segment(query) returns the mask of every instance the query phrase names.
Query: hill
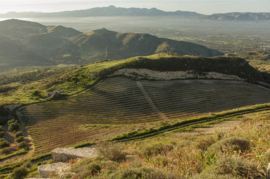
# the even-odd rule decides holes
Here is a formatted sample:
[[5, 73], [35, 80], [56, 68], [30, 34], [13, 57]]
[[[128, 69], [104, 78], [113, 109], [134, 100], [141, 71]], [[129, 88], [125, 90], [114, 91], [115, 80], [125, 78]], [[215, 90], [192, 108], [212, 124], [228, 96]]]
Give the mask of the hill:
[[51, 17], [49, 18], [58, 17], [64, 18], [71, 17], [85, 17], [108, 16], [112, 16], [110, 17], [117, 16], [166, 16], [170, 17], [172, 16], [182, 18], [202, 20], [207, 20], [230, 21], [270, 21], [270, 13], [266, 12], [259, 13], [243, 12], [221, 13], [209, 15], [205, 15], [194, 12], [184, 11], [179, 10], [174, 12], [170, 12], [164, 11], [154, 8], [149, 9], [145, 8], [124, 8], [112, 6], [107, 7], [99, 7], [88, 9], [82, 10], [68, 11], [48, 13], [34, 12], [21, 12], [19, 13], [15, 12], [11, 12], [4, 14], [0, 14], [0, 18], [40, 18]]
[[[152, 56], [142, 57], [136, 57], [124, 60], [109, 60], [86, 65], [82, 67], [57, 75], [57, 77], [53, 76], [49, 78], [45, 78], [38, 82], [34, 81], [18, 87], [14, 91], [14, 87], [11, 88], [13, 92], [6, 90], [6, 93], [1, 94], [1, 102], [6, 103], [13, 102], [27, 104], [36, 101], [45, 101], [53, 98], [50, 93], [62, 88], [61, 95], [68, 96], [87, 89], [95, 84], [100, 80], [114, 73], [121, 73], [117, 70], [132, 69], [148, 69], [152, 71], [165, 72], [181, 71], [181, 74], [176, 75], [191, 79], [195, 78], [218, 79], [227, 79], [245, 81], [251, 82], [264, 81], [262, 74], [257, 70], [250, 66], [247, 61], [239, 58], [227, 57], [220, 57], [208, 58], [200, 57], [178, 56], [174, 56], [166, 54], [157, 54]], [[133, 72], [128, 72], [125, 74], [132, 74], [139, 77], [140, 72], [137, 71]], [[38, 96], [34, 95], [35, 90], [38, 90]], [[7, 80], [5, 89], [9, 87]], [[143, 76], [148, 76], [145, 72]], [[20, 99], [16, 97], [20, 95]], [[14, 80], [10, 81], [14, 83]], [[151, 77], [150, 73], [149, 77]]]
[[[250, 144], [239, 137], [250, 135], [251, 130], [243, 131], [234, 126], [229, 128], [235, 132], [213, 134], [205, 127], [212, 127], [211, 124], [218, 123], [229, 120], [237, 120], [241, 119], [242, 127], [250, 127], [258, 132], [252, 134], [252, 140], [267, 140], [270, 134], [265, 135], [266, 129], [262, 130], [262, 119], [266, 122], [269, 116], [252, 122], [249, 117], [261, 115], [263, 110], [269, 115], [270, 104], [269, 89], [258, 86], [253, 83], [263, 80], [262, 73], [250, 66], [246, 60], [234, 57], [214, 57], [210, 58], [190, 56], [181, 56], [165, 54], [157, 54], [149, 56], [142, 56], [121, 60], [112, 60], [100, 61], [46, 76], [47, 70], [42, 72], [45, 77], [33, 79], [28, 82], [21, 85], [19, 80], [14, 87], [14, 80], [5, 83], [4, 88], [12, 87], [12, 90], [8, 90], [0, 94], [0, 111], [10, 111], [20, 121], [22, 134], [7, 130], [7, 125], [3, 124], [4, 141], [7, 140], [10, 144], [10, 155], [0, 157], [0, 173], [2, 178], [8, 178], [13, 169], [17, 167], [29, 167], [25, 163], [30, 161], [34, 164], [29, 171], [28, 177], [38, 177], [37, 166], [50, 162], [50, 151], [57, 147], [65, 147], [73, 145], [77, 148], [95, 144], [103, 156], [94, 160], [96, 165], [101, 165], [107, 170], [106, 157], [119, 162], [113, 167], [119, 169], [119, 173], [113, 170], [108, 175], [114, 178], [122, 175], [121, 165], [130, 166], [127, 172], [135, 170], [147, 170], [139, 168], [126, 158], [126, 153], [136, 155], [135, 160], [144, 160], [139, 166], [151, 166], [155, 169], [163, 170], [167, 165], [172, 164], [170, 157], [177, 154], [178, 158], [174, 157], [174, 161], [179, 159], [179, 163], [185, 156], [193, 157], [190, 167], [194, 167], [194, 160], [201, 170], [214, 169], [215, 162], [210, 165], [209, 161], [223, 162], [224, 157], [242, 160], [242, 157], [234, 157], [236, 149], [226, 145], [232, 140], [228, 137], [236, 136], [240, 138], [231, 142], [234, 146], [240, 144], [243, 148], [236, 151], [240, 155], [250, 149]], [[84, 165], [91, 163], [93, 159], [86, 159], [79, 165], [80, 169], [75, 167], [72, 171], [82, 178], [81, 172], [85, 169]], [[200, 171], [194, 170], [188, 175], [181, 169], [172, 178], [184, 175], [189, 178], [193, 175], [204, 175]], [[30, 148], [18, 149], [22, 144], [17, 141], [23, 139]], [[204, 132], [198, 132], [198, 138], [192, 134], [196, 128], [203, 128]], [[222, 144], [222, 153], [213, 154], [214, 150], [220, 150]], [[152, 155], [152, 150], [160, 152], [158, 156]], [[9, 126], [15, 126], [16, 122], [10, 120]], [[20, 139], [12, 140], [18, 135], [24, 135]], [[104, 179], [106, 174], [101, 171], [100, 176]], [[213, 172], [215, 178], [221, 174]], [[185, 150], [184, 145], [187, 149], [187, 154], [182, 155]], [[122, 156], [115, 157], [115, 151]], [[176, 142], [183, 138], [181, 145]], [[176, 162], [173, 167], [180, 168]], [[121, 146], [118, 142], [123, 143], [126, 147]], [[254, 145], [262, 146], [262, 142]], [[216, 143], [217, 147], [209, 147]], [[72, 164], [76, 164], [76, 160], [72, 160]], [[204, 133], [211, 137], [205, 138]], [[260, 170], [254, 166], [254, 171]], [[165, 165], [159, 160], [166, 161]], [[190, 146], [194, 148], [190, 153]], [[191, 161], [187, 157], [184, 161]], [[121, 160], [127, 160], [123, 164]], [[115, 163], [109, 162], [110, 166]], [[235, 176], [241, 175], [236, 172]], [[267, 151], [268, 147], [262, 150]], [[212, 157], [208, 161], [207, 157]], [[249, 166], [243, 165], [249, 169]], [[253, 162], [250, 158], [245, 157]]]
[[149, 34], [129, 33], [118, 33], [104, 29], [97, 30], [82, 34], [69, 38], [73, 42], [78, 45], [83, 53], [83, 57], [90, 60], [94, 50], [96, 57], [93, 58], [93, 60], [98, 57], [98, 58], [103, 59], [117, 59], [128, 58], [132, 56], [137, 56], [141, 55], [143, 56], [158, 53], [170, 52], [171, 53], [176, 53], [180, 55], [188, 55], [203, 56], [208, 57], [221, 55], [221, 53], [215, 50], [209, 49], [207, 47], [186, 42], [178, 41], [156, 37]]
[[0, 22], [0, 30], [3, 46], [0, 55], [2, 64], [0, 70], [7, 69], [23, 66], [33, 66], [67, 64], [84, 64], [101, 60], [110, 59], [122, 59], [129, 58], [133, 56], [144, 55], [149, 55], [163, 52], [178, 53], [182, 55], [199, 55], [209, 57], [222, 54], [220, 52], [198, 45], [192, 43], [163, 39], [147, 34], [139, 34], [133, 33], [125, 34], [121, 34], [103, 29], [93, 31], [86, 33], [82, 33], [74, 29], [61, 26], [44, 26], [38, 23], [18, 20], [13, 19]]

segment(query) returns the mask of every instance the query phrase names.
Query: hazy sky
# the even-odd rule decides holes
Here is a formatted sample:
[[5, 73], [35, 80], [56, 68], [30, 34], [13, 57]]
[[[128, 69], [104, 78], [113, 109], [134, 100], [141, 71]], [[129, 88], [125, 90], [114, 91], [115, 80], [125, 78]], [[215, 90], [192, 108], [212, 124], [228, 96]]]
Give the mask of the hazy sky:
[[0, 13], [5, 13], [11, 11], [16, 11], [20, 12], [25, 11], [31, 11], [54, 12], [67, 10], [71, 10], [86, 9], [96, 7], [103, 7], [111, 5], [114, 5], [118, 7], [131, 7], [150, 8], [155, 7], [162, 10], [171, 11], [181, 10], [186, 11], [194, 11], [199, 13], [208, 14], [216, 13], [233, 12], [270, 12], [270, 0], [0, 0]]

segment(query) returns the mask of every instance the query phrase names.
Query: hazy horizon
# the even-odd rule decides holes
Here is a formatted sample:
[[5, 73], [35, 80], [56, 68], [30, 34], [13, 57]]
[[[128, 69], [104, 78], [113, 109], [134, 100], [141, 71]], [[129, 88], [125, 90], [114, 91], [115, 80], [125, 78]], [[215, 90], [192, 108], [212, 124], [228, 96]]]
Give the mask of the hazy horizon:
[[73, 0], [40, 0], [34, 2], [30, 0], [20, 1], [22, 0], [1, 0], [1, 6], [0, 13], [3, 14], [9, 12], [55, 12], [68, 11], [88, 9], [98, 7], [107, 7], [111, 5], [118, 7], [131, 8], [131, 7], [142, 8], [155, 8], [166, 11], [175, 11], [179, 10], [184, 11], [191, 11], [203, 14], [207, 14], [237, 12], [270, 12], [270, 0], [225, 0], [227, 1], [221, 0], [166, 0], [168, 1], [160, 0], [148, 0], [147, 2], [142, 0], [87, 0], [82, 0], [74, 2]]

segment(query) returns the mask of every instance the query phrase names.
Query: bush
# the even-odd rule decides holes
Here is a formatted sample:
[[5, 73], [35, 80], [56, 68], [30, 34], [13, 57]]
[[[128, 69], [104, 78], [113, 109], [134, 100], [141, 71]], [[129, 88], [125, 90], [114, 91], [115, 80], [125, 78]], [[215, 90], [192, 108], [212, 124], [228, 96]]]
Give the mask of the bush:
[[99, 151], [101, 154], [102, 155], [106, 158], [112, 161], [121, 162], [119, 161], [125, 160], [126, 154], [123, 150], [121, 146], [119, 145], [114, 144], [111, 144], [107, 145], [100, 147]]
[[0, 132], [4, 132], [4, 129], [1, 125], [0, 128]]
[[28, 174], [28, 169], [27, 168], [22, 166], [22, 167], [15, 168], [12, 173], [11, 176], [12, 179], [24, 179]]
[[152, 158], [153, 164], [157, 167], [164, 167], [168, 165], [169, 161], [167, 157], [163, 156], [159, 156], [161, 155], [157, 156]]
[[23, 134], [21, 131], [19, 131], [15, 133], [15, 137], [17, 138], [24, 135]]
[[19, 143], [23, 141], [24, 141], [24, 137], [22, 136], [18, 137], [16, 140], [15, 138], [15, 142]]
[[9, 126], [12, 122], [13, 123], [19, 122], [17, 120], [13, 119], [11, 121], [10, 119], [7, 123]]
[[101, 169], [101, 166], [98, 164], [94, 162], [91, 163], [85, 167], [86, 170], [90, 172], [92, 176], [93, 176], [99, 173]]
[[109, 176], [110, 179], [180, 179], [180, 178], [177, 174], [159, 170], [155, 170], [151, 168], [146, 168], [142, 167], [142, 168], [120, 170], [114, 173]]
[[10, 153], [10, 149], [8, 148], [4, 148], [1, 150], [1, 154], [4, 155], [8, 155]]
[[210, 146], [214, 143], [215, 143], [215, 141], [213, 137], [207, 137], [209, 138], [204, 138], [197, 142], [195, 146], [196, 146], [197, 149], [200, 149], [204, 151]]
[[25, 141], [22, 141], [24, 142], [20, 142], [18, 145], [18, 149], [19, 147], [21, 149], [26, 147], [27, 145]]
[[240, 152], [238, 151], [244, 152], [248, 150], [250, 150], [250, 145], [249, 141], [248, 141], [244, 139], [232, 137], [233, 138], [227, 138], [219, 141], [214, 144], [208, 148], [207, 152], [213, 153], [218, 151], [225, 152], [233, 152], [235, 151]]
[[14, 123], [10, 123], [8, 129], [10, 131], [15, 131], [19, 130], [20, 124], [17, 122], [12, 122]]
[[3, 138], [4, 136], [4, 132], [2, 130], [0, 133], [0, 138]]
[[143, 157], [146, 157], [144, 158], [149, 159], [149, 157], [164, 153], [164, 148], [163, 144], [152, 144], [154, 145], [146, 146], [146, 147], [142, 149], [142, 153]]
[[231, 175], [237, 177], [242, 177], [247, 178], [249, 175], [249, 178], [255, 178], [259, 175], [259, 171], [257, 169], [257, 165], [254, 163], [250, 163], [239, 158], [224, 158], [222, 159], [215, 164], [217, 165], [212, 165], [204, 171], [206, 172], [204, 173], [208, 173], [220, 175]]
[[10, 145], [10, 143], [5, 140], [2, 140], [0, 143], [0, 149], [7, 147], [11, 146]]
[[30, 168], [32, 167], [32, 163], [29, 161], [27, 162], [24, 164], [23, 163], [23, 167]]

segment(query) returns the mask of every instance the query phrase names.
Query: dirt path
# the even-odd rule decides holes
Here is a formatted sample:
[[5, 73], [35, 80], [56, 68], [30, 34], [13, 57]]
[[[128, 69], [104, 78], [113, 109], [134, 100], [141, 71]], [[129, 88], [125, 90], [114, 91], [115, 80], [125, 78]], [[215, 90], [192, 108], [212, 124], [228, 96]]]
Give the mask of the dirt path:
[[149, 104], [156, 113], [164, 120], [168, 120], [168, 118], [161, 112], [159, 110], [155, 105], [150, 97], [144, 88], [141, 82], [139, 81], [135, 82], [137, 83], [137, 85], [140, 89], [142, 93], [145, 97]]

